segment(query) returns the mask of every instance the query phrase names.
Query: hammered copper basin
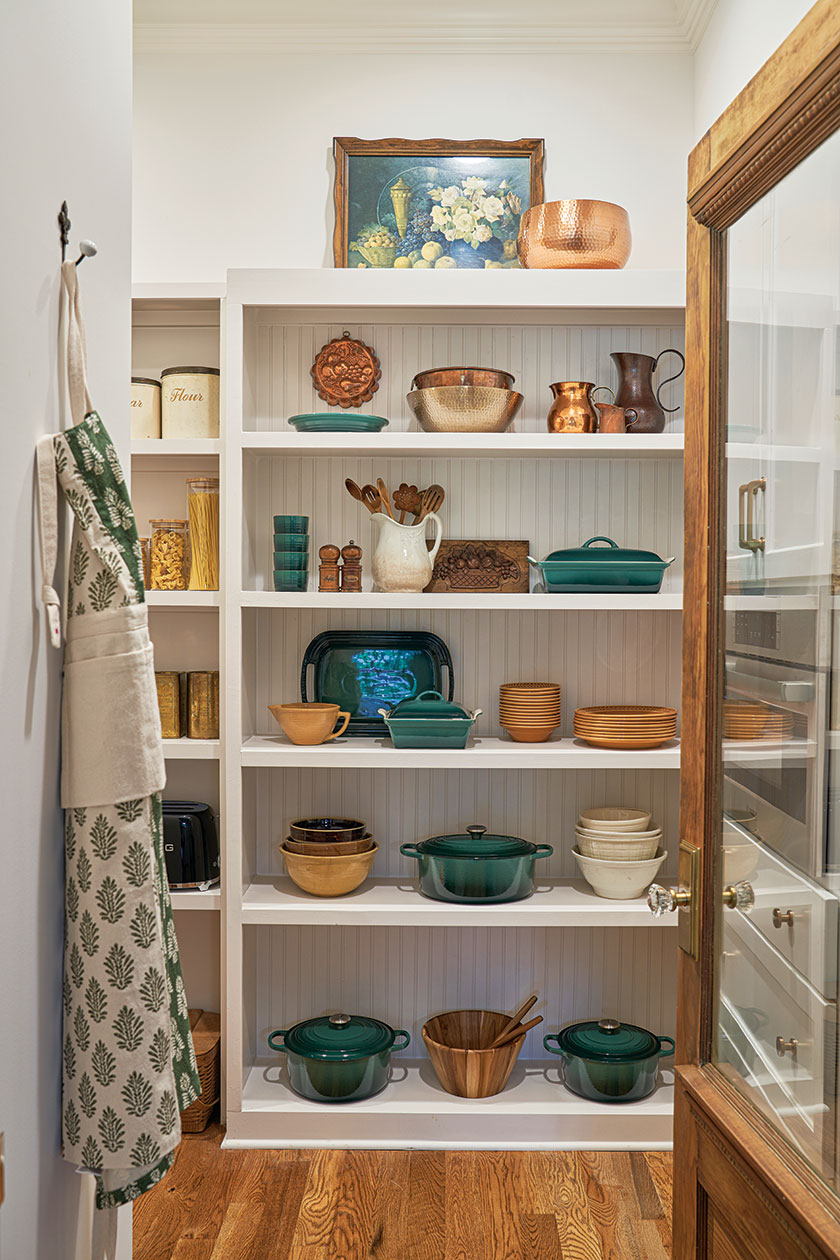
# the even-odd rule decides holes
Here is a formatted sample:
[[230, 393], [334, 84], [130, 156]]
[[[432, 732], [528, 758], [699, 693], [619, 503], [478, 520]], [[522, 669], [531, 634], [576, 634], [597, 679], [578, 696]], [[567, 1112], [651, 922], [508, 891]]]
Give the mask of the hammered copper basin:
[[421, 429], [428, 432], [503, 432], [511, 425], [523, 402], [523, 395], [511, 390], [488, 386], [460, 385], [415, 389], [407, 395], [407, 402]]
[[449, 367], [423, 371], [416, 374], [412, 382], [412, 390], [454, 385], [483, 386], [511, 390], [515, 382], [515, 376], [507, 371], [474, 367]]
[[524, 268], [559, 269], [622, 269], [629, 259], [632, 241], [628, 213], [623, 207], [605, 201], [573, 199], [550, 202], [534, 206], [522, 215], [517, 246], [520, 263]]

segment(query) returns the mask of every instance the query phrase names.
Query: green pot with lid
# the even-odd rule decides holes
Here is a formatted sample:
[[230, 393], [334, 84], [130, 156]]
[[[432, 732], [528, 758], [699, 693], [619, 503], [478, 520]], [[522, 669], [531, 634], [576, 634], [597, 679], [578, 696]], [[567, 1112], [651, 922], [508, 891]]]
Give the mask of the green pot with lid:
[[338, 1103], [358, 1101], [371, 1097], [383, 1090], [389, 1081], [391, 1051], [404, 1049], [410, 1043], [410, 1034], [404, 1030], [394, 1030], [388, 1024], [371, 1017], [336, 1013], [302, 1021], [288, 1030], [278, 1030], [268, 1035], [268, 1043], [273, 1050], [286, 1054], [290, 1084], [295, 1092], [308, 1100], [324, 1103]]
[[675, 1041], [667, 1036], [658, 1036], [645, 1029], [610, 1018], [571, 1024], [558, 1033], [546, 1035], [543, 1040], [546, 1050], [562, 1058], [564, 1084], [573, 1092], [592, 1101], [611, 1103], [633, 1102], [648, 1097], [656, 1087], [659, 1059], [674, 1054]]
[[438, 690], [427, 689], [414, 696], [405, 698], [390, 710], [381, 708], [377, 711], [384, 718], [395, 748], [464, 748], [474, 723], [483, 710], [469, 711], [453, 701], [447, 701]]
[[474, 823], [463, 832], [432, 837], [416, 844], [402, 844], [401, 853], [418, 860], [419, 866], [419, 884], [421, 893], [433, 899], [464, 904], [491, 904], [523, 899], [533, 894], [535, 876], [534, 869], [536, 860], [553, 853], [553, 846], [546, 844], [535, 844], [518, 837], [491, 833], [483, 826]]
[[546, 592], [555, 593], [615, 593], [623, 590], [635, 593], [658, 593], [665, 570], [674, 562], [674, 558], [664, 560], [655, 552], [640, 549], [621, 547], [607, 536], [594, 536], [578, 547], [553, 551], [542, 562], [528, 556], [530, 565], [540, 572]]

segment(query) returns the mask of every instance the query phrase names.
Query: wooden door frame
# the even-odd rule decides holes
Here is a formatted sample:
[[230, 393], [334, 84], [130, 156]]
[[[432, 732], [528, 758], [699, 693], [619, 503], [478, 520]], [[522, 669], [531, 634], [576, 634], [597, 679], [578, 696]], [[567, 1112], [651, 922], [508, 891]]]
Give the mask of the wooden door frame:
[[674, 1260], [705, 1260], [708, 1227], [703, 1188], [697, 1178], [698, 1160], [718, 1161], [736, 1186], [740, 1177], [782, 1232], [776, 1239], [762, 1233], [752, 1242], [756, 1253], [778, 1258], [786, 1253], [835, 1258], [840, 1256], [840, 1214], [837, 1199], [712, 1064], [715, 985], [714, 901], [720, 882], [714, 841], [721, 815], [719, 730], [722, 702], [723, 598], [724, 539], [721, 518], [726, 371], [725, 298], [726, 230], [840, 125], [840, 4], [835, 0], [820, 0], [700, 141], [689, 156], [686, 333], [685, 583], [683, 621], [681, 839], [700, 845], [700, 884], [695, 911], [700, 917], [699, 959], [680, 952], [675, 1124]]

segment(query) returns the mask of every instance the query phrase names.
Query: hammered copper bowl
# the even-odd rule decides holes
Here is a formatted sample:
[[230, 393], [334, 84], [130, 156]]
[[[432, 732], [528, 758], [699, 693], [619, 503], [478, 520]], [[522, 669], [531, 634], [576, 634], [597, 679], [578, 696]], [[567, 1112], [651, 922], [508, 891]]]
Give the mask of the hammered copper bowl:
[[413, 390], [455, 385], [483, 386], [511, 390], [515, 382], [515, 376], [511, 373], [501, 370], [472, 367], [448, 367], [439, 369], [432, 369], [417, 373], [411, 382]]
[[522, 215], [517, 246], [521, 267], [536, 269], [619, 269], [625, 266], [630, 255], [632, 241], [628, 213], [623, 207], [605, 201], [573, 199], [550, 202], [532, 207]]
[[523, 395], [511, 390], [486, 386], [450, 385], [414, 390], [407, 395], [407, 402], [421, 429], [428, 432], [465, 432], [480, 433], [503, 432], [511, 425], [523, 402]]

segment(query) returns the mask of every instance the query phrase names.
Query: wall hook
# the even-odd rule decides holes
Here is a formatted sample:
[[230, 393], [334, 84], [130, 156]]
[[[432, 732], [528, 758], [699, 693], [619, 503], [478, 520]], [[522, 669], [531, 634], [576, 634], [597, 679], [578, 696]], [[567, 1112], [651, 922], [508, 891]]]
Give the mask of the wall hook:
[[77, 266], [83, 261], [85, 257], [95, 257], [98, 251], [95, 244], [89, 240], [82, 240], [79, 245], [80, 251], [80, 255], [75, 264]]
[[69, 241], [69, 234], [71, 223], [68, 212], [67, 203], [65, 199], [62, 203], [58, 216], [58, 222], [60, 230], [60, 238], [62, 263], [65, 259], [66, 248]]

